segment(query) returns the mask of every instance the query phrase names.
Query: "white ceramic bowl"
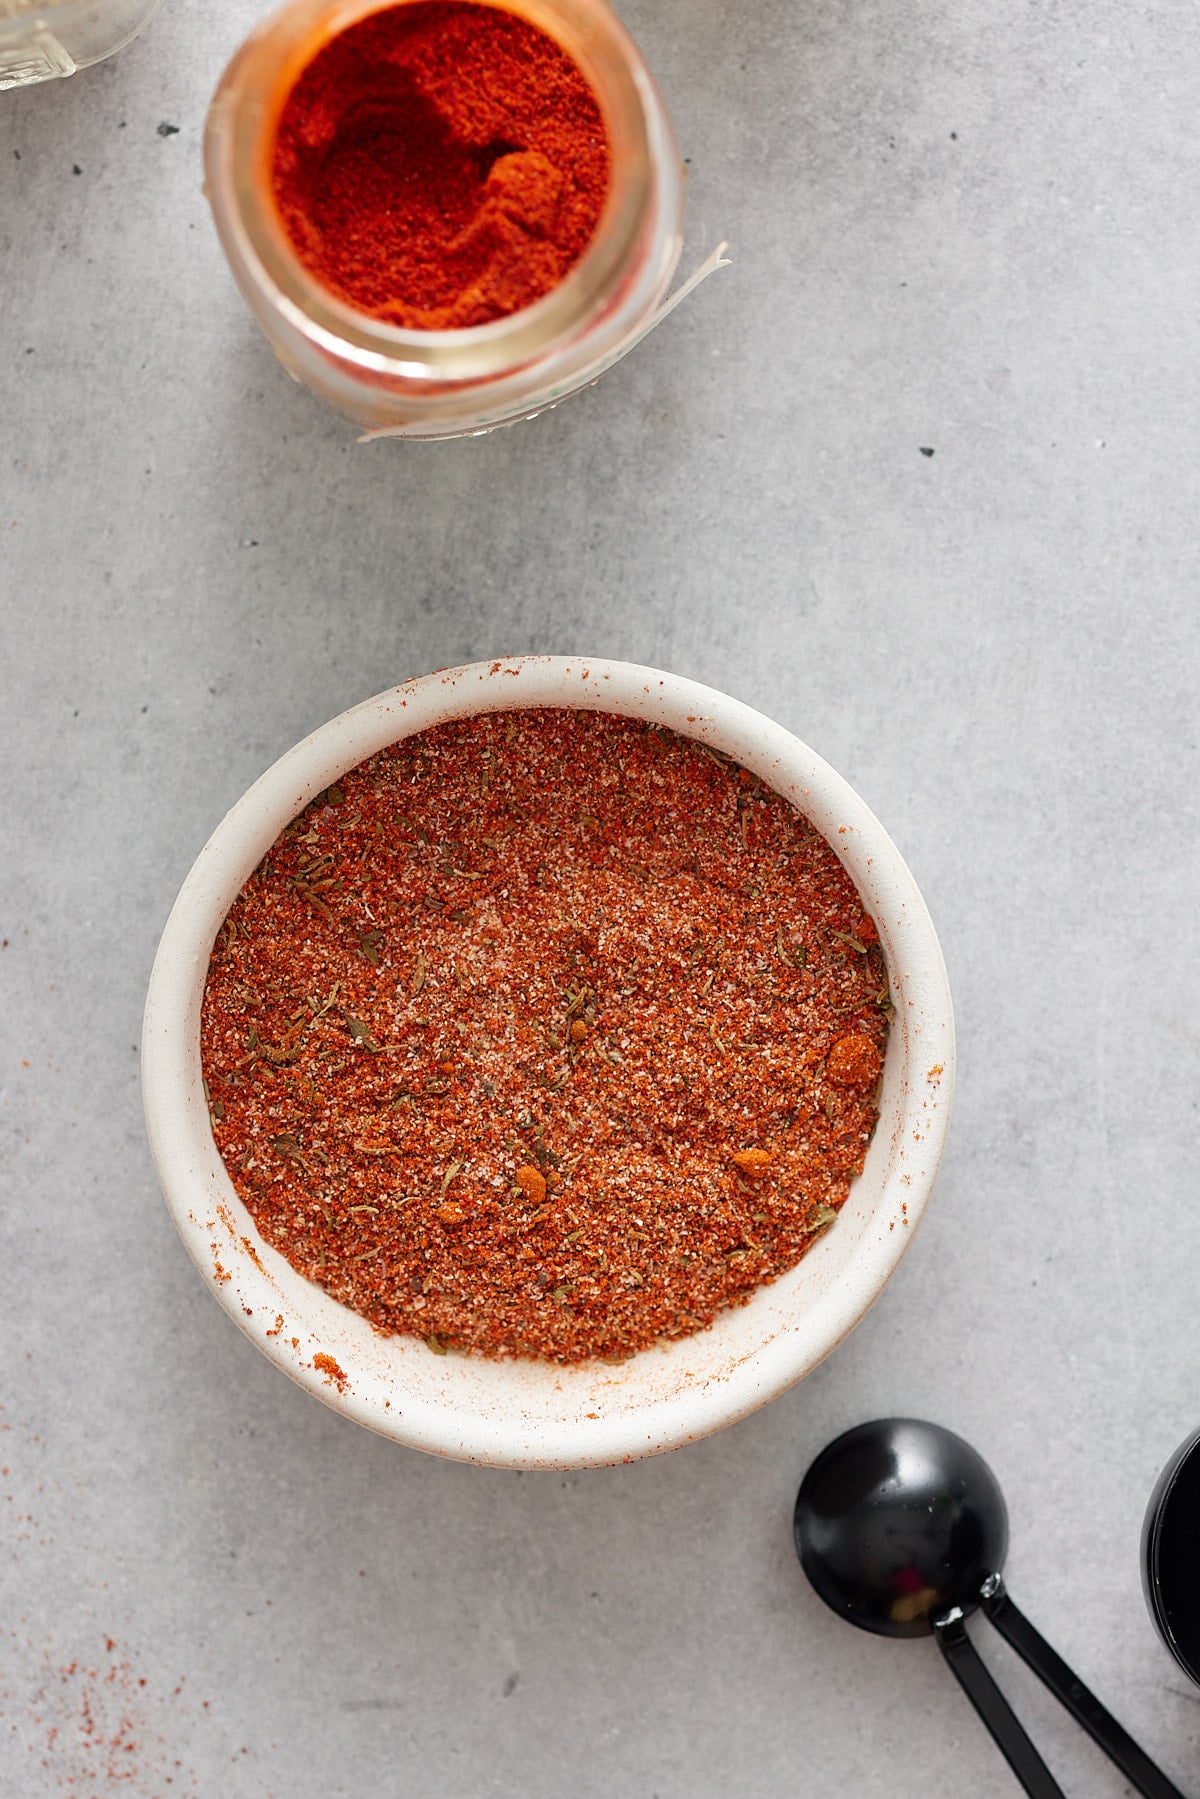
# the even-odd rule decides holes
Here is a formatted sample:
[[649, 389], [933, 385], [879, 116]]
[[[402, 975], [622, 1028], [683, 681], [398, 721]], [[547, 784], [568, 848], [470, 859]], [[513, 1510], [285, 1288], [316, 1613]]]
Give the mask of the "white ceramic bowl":
[[[882, 827], [845, 781], [799, 740], [752, 709], [714, 690], [659, 671], [595, 659], [529, 657], [457, 668], [408, 682], [337, 716], [277, 761], [230, 811], [196, 859], [167, 922], [152, 971], [143, 1034], [143, 1094], [151, 1147], [164, 1196], [197, 1269], [233, 1320], [275, 1364], [328, 1405], [400, 1442], [457, 1459], [506, 1466], [562, 1468], [611, 1463], [664, 1451], [731, 1424], [813, 1370], [870, 1308], [908, 1247], [934, 1183], [949, 1120], [954, 1068], [953, 1014], [945, 968], [930, 917], [910, 872]], [[803, 811], [836, 850], [876, 922], [890, 975], [895, 1015], [885, 1058], [879, 1125], [839, 1218], [797, 1267], [695, 1336], [645, 1350], [621, 1365], [493, 1362], [460, 1354], [436, 1356], [417, 1338], [385, 1337], [301, 1276], [261, 1238], [228, 1177], [211, 1135], [200, 1067], [199, 1020], [209, 954], [218, 927], [243, 884], [288, 821], [348, 769], [400, 738], [464, 714], [528, 706], [585, 708], [644, 718], [716, 746], [749, 768]], [[338, 1364], [343, 1382], [313, 1364], [318, 1353]]]

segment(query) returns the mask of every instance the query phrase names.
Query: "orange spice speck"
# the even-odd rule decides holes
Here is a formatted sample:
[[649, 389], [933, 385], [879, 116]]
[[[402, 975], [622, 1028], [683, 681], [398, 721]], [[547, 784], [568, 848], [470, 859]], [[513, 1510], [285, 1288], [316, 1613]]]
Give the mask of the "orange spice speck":
[[731, 1157], [732, 1162], [742, 1171], [754, 1178], [762, 1178], [772, 1165], [773, 1158], [769, 1152], [760, 1148], [749, 1148], [734, 1153]]
[[318, 1352], [313, 1359], [313, 1367], [325, 1375], [328, 1384], [336, 1385], [339, 1392], [344, 1393], [349, 1385], [348, 1378], [334, 1357], [324, 1352]]
[[547, 1192], [547, 1184], [545, 1176], [533, 1165], [525, 1165], [517, 1169], [514, 1179], [517, 1185], [532, 1203], [539, 1204], [545, 1200]]
[[866, 1087], [878, 1079], [882, 1065], [882, 1055], [873, 1040], [862, 1033], [852, 1033], [837, 1040], [830, 1051], [826, 1065], [829, 1079], [837, 1085], [847, 1087]]

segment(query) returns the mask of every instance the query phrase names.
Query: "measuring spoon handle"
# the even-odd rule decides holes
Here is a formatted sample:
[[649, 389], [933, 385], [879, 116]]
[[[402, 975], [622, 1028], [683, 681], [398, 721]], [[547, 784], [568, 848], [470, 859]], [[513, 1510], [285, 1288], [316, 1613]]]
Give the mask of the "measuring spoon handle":
[[1179, 1789], [1174, 1786], [1088, 1688], [1079, 1679], [1012, 1601], [999, 1574], [988, 1577], [981, 1591], [981, 1606], [996, 1628], [1110, 1758], [1143, 1799], [1185, 1799]]
[[1027, 1793], [1031, 1799], [1066, 1799], [978, 1655], [966, 1632], [963, 1612], [955, 1606], [934, 1624], [935, 1635], [944, 1658]]

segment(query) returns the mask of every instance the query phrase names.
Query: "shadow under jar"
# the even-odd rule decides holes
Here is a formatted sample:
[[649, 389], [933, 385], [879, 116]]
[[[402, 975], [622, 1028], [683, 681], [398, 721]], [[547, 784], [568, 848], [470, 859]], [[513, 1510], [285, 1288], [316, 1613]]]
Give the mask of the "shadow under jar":
[[393, 10], [395, 0], [293, 0], [248, 37], [226, 70], [210, 107], [205, 145], [207, 188], [219, 237], [244, 297], [286, 369], [323, 401], [369, 431], [427, 439], [472, 434], [531, 416], [591, 383], [648, 330], [665, 295], [682, 250], [683, 170], [666, 108], [640, 53], [606, 0], [512, 0], [498, 8], [550, 37], [575, 65], [593, 93], [608, 137], [609, 179], [598, 222], [581, 255], [560, 281], [533, 303], [488, 322], [456, 329], [418, 329], [396, 326], [346, 301], [301, 261], [275, 198], [273, 162], [281, 117], [297, 81], [331, 39], [372, 16]]

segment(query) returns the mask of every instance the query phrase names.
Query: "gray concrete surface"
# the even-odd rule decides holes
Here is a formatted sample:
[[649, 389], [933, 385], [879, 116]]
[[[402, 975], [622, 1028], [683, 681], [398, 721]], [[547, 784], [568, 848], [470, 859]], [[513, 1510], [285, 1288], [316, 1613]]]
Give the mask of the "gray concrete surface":
[[[1189, 0], [749, 0], [630, 0], [626, 11], [668, 94], [691, 169], [691, 257], [727, 235], [737, 260], [596, 389], [536, 423], [467, 444], [365, 447], [283, 376], [240, 305], [198, 187], [201, 119], [218, 70], [259, 9], [251, 0], [169, 1], [146, 37], [110, 64], [45, 90], [0, 95], [0, 578], [3, 582], [0, 1263], [0, 1791], [296, 1799], [373, 1795], [1006, 1799], [1016, 1788], [929, 1644], [890, 1646], [845, 1629], [806, 1590], [788, 1535], [797, 1478], [829, 1435], [866, 1416], [905, 1409], [958, 1427], [991, 1459], [1010, 1496], [1012, 1591], [1188, 1791], [1200, 1792], [1200, 1702], [1153, 1636], [1138, 1590], [1138, 1526], [1158, 1465], [1200, 1419], [1198, 745], [1200, 20]], [[197, 847], [244, 785], [310, 726], [401, 676], [484, 654], [580, 648], [662, 664], [724, 687], [794, 727], [860, 787], [908, 856], [939, 924], [957, 998], [962, 1072], [950, 1153], [923, 1231], [885, 1300], [816, 1376], [739, 1427], [664, 1460], [573, 1477], [518, 1475], [443, 1464], [374, 1439], [310, 1401], [253, 1352], [199, 1286], [158, 1199], [143, 1140], [137, 1085], [140, 1006], [159, 927]], [[1051, 1701], [979, 1631], [1069, 1794], [1103, 1799], [1124, 1790]]]

